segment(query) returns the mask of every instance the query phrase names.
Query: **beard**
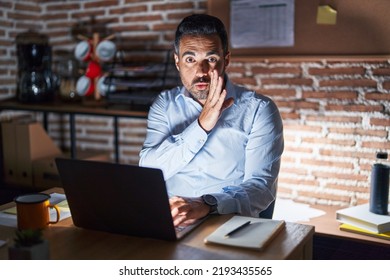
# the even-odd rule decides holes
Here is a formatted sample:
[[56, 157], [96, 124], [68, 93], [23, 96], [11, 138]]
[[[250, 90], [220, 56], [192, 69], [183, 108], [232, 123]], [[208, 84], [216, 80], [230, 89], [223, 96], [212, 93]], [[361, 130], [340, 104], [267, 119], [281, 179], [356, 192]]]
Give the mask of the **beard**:
[[[209, 93], [210, 87], [210, 78], [208, 77], [203, 77], [193, 80], [190, 86], [189, 88], [188, 86], [188, 91], [194, 99], [199, 100], [205, 100], [207, 97]], [[207, 83], [208, 85], [206, 88], [201, 90], [196, 88], [196, 84], [198, 84], [199, 83]]]

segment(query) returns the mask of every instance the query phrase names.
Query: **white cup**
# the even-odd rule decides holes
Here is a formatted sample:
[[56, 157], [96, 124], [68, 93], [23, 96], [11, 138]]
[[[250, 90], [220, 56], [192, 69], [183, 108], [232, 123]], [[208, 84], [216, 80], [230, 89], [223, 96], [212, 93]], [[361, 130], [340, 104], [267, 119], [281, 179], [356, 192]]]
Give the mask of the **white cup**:
[[92, 45], [86, 40], [82, 41], [80, 41], [76, 46], [74, 53], [75, 57], [79, 60], [83, 61], [87, 61], [91, 57], [92, 51]]
[[84, 75], [79, 78], [76, 84], [76, 91], [79, 96], [88, 96], [93, 94], [94, 90], [94, 84], [91, 78], [88, 77]]
[[112, 41], [108, 40], [103, 40], [97, 45], [95, 55], [102, 61], [107, 61], [111, 60], [114, 56], [116, 52], [116, 46]]
[[99, 90], [99, 93], [103, 96], [105, 96], [108, 92], [112, 92], [116, 90], [116, 86], [112, 84], [108, 85], [110, 84], [105, 83], [107, 78], [108, 77], [104, 76], [98, 79], [97, 86]]

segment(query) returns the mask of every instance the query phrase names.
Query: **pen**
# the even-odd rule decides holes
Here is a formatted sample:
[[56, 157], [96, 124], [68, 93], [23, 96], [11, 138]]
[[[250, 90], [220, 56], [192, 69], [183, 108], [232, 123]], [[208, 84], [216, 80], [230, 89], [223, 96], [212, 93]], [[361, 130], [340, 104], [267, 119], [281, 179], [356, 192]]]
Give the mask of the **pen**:
[[234, 229], [228, 233], [223, 237], [228, 238], [235, 233], [236, 233], [246, 227], [252, 222], [250, 221], [248, 221], [243, 224]]

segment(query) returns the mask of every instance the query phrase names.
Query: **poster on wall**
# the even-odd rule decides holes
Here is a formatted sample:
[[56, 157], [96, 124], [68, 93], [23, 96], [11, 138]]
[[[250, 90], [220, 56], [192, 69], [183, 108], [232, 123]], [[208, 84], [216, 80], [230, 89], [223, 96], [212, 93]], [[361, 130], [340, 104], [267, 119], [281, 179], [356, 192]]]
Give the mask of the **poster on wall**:
[[273, 47], [285, 47], [294, 46], [294, 0], [232, 0], [230, 3], [230, 27], [231, 43], [233, 48]]

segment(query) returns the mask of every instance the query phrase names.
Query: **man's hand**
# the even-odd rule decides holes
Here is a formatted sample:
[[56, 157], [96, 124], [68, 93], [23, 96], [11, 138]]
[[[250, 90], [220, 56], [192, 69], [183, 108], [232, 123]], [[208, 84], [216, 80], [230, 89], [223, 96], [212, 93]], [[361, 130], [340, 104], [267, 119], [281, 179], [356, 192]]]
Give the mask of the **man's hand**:
[[210, 77], [210, 87], [207, 99], [206, 100], [203, 105], [203, 109], [198, 119], [200, 126], [207, 132], [212, 130], [216, 124], [223, 111], [233, 105], [235, 99], [231, 98], [225, 100], [227, 94], [226, 90], [222, 88], [224, 84], [223, 78], [219, 76], [217, 70], [212, 70]]
[[174, 224], [175, 226], [182, 225], [188, 225], [193, 223], [197, 220], [206, 216], [210, 211], [210, 206], [205, 204], [202, 198], [198, 197], [179, 197], [175, 196], [175, 197], [170, 198], [171, 213], [173, 218]]

